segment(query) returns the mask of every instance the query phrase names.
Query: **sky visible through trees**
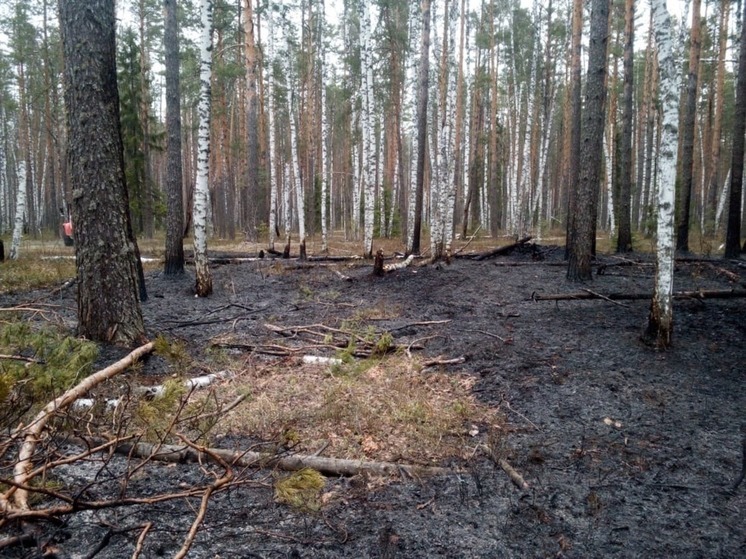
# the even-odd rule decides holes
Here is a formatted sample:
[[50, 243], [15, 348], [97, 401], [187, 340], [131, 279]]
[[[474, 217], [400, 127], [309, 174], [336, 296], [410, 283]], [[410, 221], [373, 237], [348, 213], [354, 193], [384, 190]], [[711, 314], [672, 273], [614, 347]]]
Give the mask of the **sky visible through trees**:
[[[432, 0], [431, 5], [429, 63], [423, 177], [417, 179], [418, 74], [423, 17], [420, 2], [397, 0], [252, 0], [250, 13], [245, 3], [215, 1], [212, 52], [210, 155], [207, 219], [208, 237], [262, 239], [315, 238], [325, 230], [360, 244], [360, 252], [370, 256], [376, 238], [398, 238], [409, 251], [416, 182], [422, 180], [422, 250], [441, 254], [458, 234], [561, 237], [568, 224], [568, 201], [575, 187], [567, 174], [570, 123], [570, 0]], [[22, 223], [25, 237], [57, 232], [68, 211], [72, 186], [64, 159], [65, 141], [57, 3], [50, 0], [3, 3], [0, 25], [0, 234], [9, 235], [15, 222], [22, 176], [28, 188]], [[610, 14], [607, 57], [605, 124], [602, 167], [598, 180], [597, 231], [614, 237], [628, 211], [634, 249], [654, 234], [656, 177], [660, 131], [656, 43], [650, 32], [649, 2], [635, 1], [631, 146], [622, 158], [624, 1], [608, 0]], [[166, 228], [166, 155], [163, 5], [156, 0], [120, 0], [117, 4], [117, 65], [127, 184], [135, 235], [149, 237]], [[735, 95], [736, 63], [742, 13], [734, 2], [710, 0], [702, 2], [699, 83], [696, 94], [691, 196], [689, 227], [696, 238], [691, 250], [713, 253], [725, 237]], [[183, 192], [185, 228], [190, 231], [198, 164], [199, 2], [179, 2]], [[692, 3], [668, 1], [673, 20], [674, 57], [682, 91], [687, 73]], [[590, 31], [590, 2], [583, 5], [581, 89], [585, 90]], [[254, 22], [255, 80], [247, 80], [246, 13]], [[628, 203], [620, 204], [619, 190], [623, 175], [631, 186]], [[250, 121], [248, 99], [256, 99], [257, 117]], [[371, 25], [368, 33], [361, 24], [365, 13]], [[256, 138], [249, 142], [249, 121]]]

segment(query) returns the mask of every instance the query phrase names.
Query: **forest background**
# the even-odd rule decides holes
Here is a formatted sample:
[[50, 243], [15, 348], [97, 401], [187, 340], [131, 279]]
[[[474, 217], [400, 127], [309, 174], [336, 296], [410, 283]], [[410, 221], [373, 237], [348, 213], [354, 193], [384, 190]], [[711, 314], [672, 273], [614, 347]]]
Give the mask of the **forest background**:
[[[271, 249], [278, 238], [321, 235], [321, 250], [326, 250], [329, 232], [342, 232], [347, 239], [362, 241], [362, 253], [371, 254], [373, 237], [400, 238], [408, 251], [420, 251], [415, 207], [422, 207], [422, 228], [433, 248], [457, 234], [545, 236], [565, 230], [573, 182], [570, 166], [572, 123], [572, 2], [450, 1], [430, 3], [426, 135], [422, 177], [418, 180], [418, 75], [422, 59], [422, 5], [401, 0], [324, 2], [320, 0], [259, 2], [215, 2], [212, 59], [208, 226], [211, 237], [267, 241]], [[18, 214], [19, 183], [25, 183], [28, 196], [23, 212], [24, 234], [32, 238], [60, 235], [70, 201], [62, 92], [62, 62], [56, 2], [9, 2], [3, 11], [0, 59], [0, 236], [10, 232]], [[681, 83], [677, 218], [678, 248], [689, 249], [681, 228], [696, 230], [702, 252], [718, 250], [727, 216], [741, 5], [725, 0], [713, 2], [669, 2], [674, 17], [675, 55]], [[614, 239], [621, 230], [620, 250], [633, 249], [632, 239], [654, 234], [656, 174], [661, 132], [655, 45], [646, 2], [610, 1], [606, 83], [608, 87], [596, 224]], [[130, 209], [136, 236], [149, 239], [165, 227], [167, 193], [163, 3], [141, 0], [119, 2], [117, 55], [121, 121]], [[192, 2], [178, 2], [184, 233], [189, 233], [198, 164], [199, 6]], [[624, 112], [625, 48], [631, 49], [632, 110]], [[586, 66], [590, 5], [584, 5], [581, 63]], [[696, 73], [693, 118], [688, 119], [687, 98], [692, 72]], [[625, 27], [625, 13], [631, 6], [635, 25]], [[687, 136], [691, 138], [691, 162], [685, 160]], [[421, 180], [424, 189], [419, 203], [416, 185]]]

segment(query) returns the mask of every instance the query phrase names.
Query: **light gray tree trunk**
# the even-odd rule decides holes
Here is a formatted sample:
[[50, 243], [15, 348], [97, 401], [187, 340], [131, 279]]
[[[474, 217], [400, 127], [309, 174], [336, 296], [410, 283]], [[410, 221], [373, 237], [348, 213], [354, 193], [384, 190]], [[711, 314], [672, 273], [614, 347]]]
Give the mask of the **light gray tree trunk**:
[[211, 112], [211, 68], [213, 0], [201, 0], [200, 61], [200, 80], [201, 84], [198, 108], [199, 117], [198, 140], [197, 175], [195, 187], [193, 209], [194, 247], [196, 276], [196, 294], [201, 297], [206, 297], [212, 293], [212, 280], [208, 264], [207, 253], [207, 230], [209, 183], [210, 122]]
[[362, 2], [360, 6], [360, 30], [361, 66], [363, 97], [362, 117], [363, 151], [363, 165], [362, 173], [364, 177], [364, 232], [363, 253], [364, 257], [372, 257], [372, 252], [376, 178], [374, 159], [375, 140], [373, 126], [373, 114], [374, 108], [373, 85], [372, 50], [371, 41], [369, 3]]
[[658, 172], [657, 205], [656, 274], [654, 292], [644, 339], [658, 347], [664, 348], [671, 345], [673, 326], [673, 315], [672, 298], [674, 274], [674, 222], [676, 167], [678, 144], [678, 95], [676, 63], [673, 54], [673, 42], [671, 30], [671, 19], [667, 9], [665, 0], [652, 0], [652, 10], [659, 64], [659, 89], [662, 108], [662, 124], [663, 130], [660, 145]]
[[20, 242], [22, 235], [26, 209], [27, 186], [26, 175], [26, 161], [22, 158], [18, 158], [18, 165], [17, 180], [18, 186], [16, 200], [16, 204], [14, 224], [11, 245], [9, 253], [9, 257], [12, 261], [18, 258], [20, 250]]

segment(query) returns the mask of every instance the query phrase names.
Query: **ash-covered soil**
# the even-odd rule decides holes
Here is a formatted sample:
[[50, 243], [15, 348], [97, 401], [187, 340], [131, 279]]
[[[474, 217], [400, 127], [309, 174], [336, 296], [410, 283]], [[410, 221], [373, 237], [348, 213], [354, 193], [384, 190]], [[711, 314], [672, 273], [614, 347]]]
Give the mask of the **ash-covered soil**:
[[[425, 339], [423, 355], [465, 359], [464, 363], [443, 368], [477, 376], [476, 395], [502, 413], [506, 424], [497, 451], [527, 480], [528, 490], [518, 489], [499, 466], [478, 451], [468, 463], [448, 463], [454, 474], [428, 479], [330, 478], [327, 482], [328, 503], [318, 512], [304, 514], [274, 501], [271, 472], [252, 469], [241, 474], [248, 483], [215, 494], [188, 557], [270, 558], [712, 557], [746, 557], [746, 483], [730, 492], [743, 467], [746, 421], [746, 299], [676, 300], [674, 348], [659, 352], [640, 343], [649, 301], [534, 301], [531, 296], [590, 290], [599, 294], [652, 292], [653, 268], [649, 263], [607, 267], [589, 284], [567, 282], [560, 248], [528, 247], [515, 253], [479, 262], [459, 257], [450, 265], [411, 267], [374, 279], [368, 267], [334, 263], [244, 262], [213, 267], [215, 293], [205, 300], [192, 297], [193, 269], [176, 281], [154, 272], [146, 276], [150, 298], [142, 307], [149, 332], [183, 339], [195, 355], [203, 352], [211, 340], [226, 334], [257, 344], [271, 340], [265, 324], [335, 324], [366, 308], [391, 309], [375, 327], [389, 330], [400, 344]], [[58, 557], [131, 557], [145, 521], [153, 524], [144, 541], [142, 557], [172, 556], [183, 542], [200, 502], [181, 499], [154, 505], [82, 512], [63, 519], [61, 524], [41, 523], [41, 538]], [[674, 290], [743, 289], [746, 279], [744, 262], [715, 261], [678, 263]], [[130, 486], [145, 495], [211, 481], [196, 464], [154, 464]], [[74, 321], [74, 293], [67, 289], [46, 300], [64, 306]], [[13, 556], [39, 557], [38, 547], [6, 549]], [[157, 376], [164, 366], [152, 357], [140, 374]], [[125, 352], [109, 349], [102, 353], [109, 363]], [[623, 261], [605, 255], [600, 261], [617, 265]]]

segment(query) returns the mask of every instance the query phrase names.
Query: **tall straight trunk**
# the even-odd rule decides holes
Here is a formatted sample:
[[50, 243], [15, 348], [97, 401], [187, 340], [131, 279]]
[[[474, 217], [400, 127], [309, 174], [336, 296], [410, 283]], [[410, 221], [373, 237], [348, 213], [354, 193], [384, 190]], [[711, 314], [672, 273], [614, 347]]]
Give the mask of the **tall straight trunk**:
[[331, 184], [331, 166], [329, 158], [329, 146], [332, 141], [329, 115], [329, 111], [327, 105], [326, 82], [326, 73], [325, 51], [322, 50], [320, 65], [321, 109], [322, 129], [321, 133], [322, 151], [321, 178], [321, 252], [328, 252], [328, 238], [329, 234], [328, 230], [329, 218], [328, 214], [329, 202], [329, 191]]
[[207, 228], [209, 184], [210, 142], [211, 93], [212, 36], [213, 0], [201, 0], [200, 61], [200, 80], [201, 84], [198, 108], [199, 117], [197, 173], [194, 196], [193, 210], [194, 248], [196, 279], [195, 291], [197, 296], [204, 297], [209, 296], [212, 292], [212, 279], [208, 264], [207, 251]]
[[673, 41], [670, 16], [667, 10], [665, 0], [652, 0], [652, 9], [659, 64], [660, 90], [663, 135], [661, 139], [658, 188], [657, 213], [658, 217], [656, 251], [656, 275], [654, 292], [647, 324], [643, 337], [646, 341], [661, 348], [670, 347], [673, 330], [673, 314], [672, 299], [674, 272], [674, 214], [676, 167], [678, 139], [678, 100], [677, 73], [673, 50]]
[[259, 161], [260, 157], [259, 134], [259, 114], [257, 92], [257, 55], [256, 51], [253, 0], [244, 0], [243, 18], [244, 28], [244, 43], [246, 71], [246, 98], [247, 170], [246, 183], [241, 190], [240, 207], [244, 232], [253, 235], [253, 230], [257, 224], [255, 220], [260, 199], [259, 178]]
[[363, 97], [362, 117], [363, 153], [363, 165], [362, 174], [364, 178], [364, 229], [363, 252], [364, 257], [368, 258], [372, 257], [376, 179], [375, 178], [374, 157], [375, 141], [373, 125], [373, 114], [374, 110], [372, 52], [369, 9], [367, 3], [360, 3], [360, 32], [361, 66]]
[[[65, 63], [64, 85], [68, 138], [68, 161], [72, 191], [72, 213], [78, 275], [78, 316], [79, 334], [94, 340], [124, 345], [139, 343], [145, 338], [145, 332], [138, 295], [138, 250], [130, 222], [119, 114], [119, 98], [117, 86], [115, 44], [115, 8], [113, 0], [68, 0], [59, 4], [60, 26]], [[140, 276], [140, 298], [144, 295]]]
[[689, 55], [689, 66], [686, 91], [686, 100], [684, 109], [682, 129], [681, 177], [677, 203], [677, 227], [676, 250], [684, 252], [689, 252], [689, 232], [694, 163], [694, 146], [696, 111], [698, 92], [698, 81], [701, 46], [701, 25], [700, 10], [701, 0], [693, 0], [690, 50]]
[[16, 200], [14, 224], [11, 245], [9, 253], [9, 259], [14, 260], [18, 258], [20, 253], [20, 245], [26, 213], [27, 186], [26, 173], [26, 161], [21, 157], [17, 157], [17, 180], [18, 186], [16, 194]]
[[585, 110], [583, 111], [582, 144], [579, 179], [576, 197], [576, 210], [570, 237], [570, 246], [567, 276], [571, 281], [587, 281], [592, 279], [591, 261], [595, 238], [601, 156], [601, 152], [598, 148], [602, 143], [605, 123], [607, 55], [609, 0], [592, 0], [589, 59], [586, 86]]
[[150, 65], [147, 48], [145, 2], [144, 0], [139, 0], [140, 59], [140, 117], [142, 133], [141, 143], [143, 158], [143, 201], [142, 214], [144, 234], [148, 238], [152, 238], [154, 233], [154, 206], [153, 186], [150, 156], [150, 96], [148, 74]]
[[267, 39], [267, 51], [266, 58], [268, 62], [266, 95], [267, 105], [268, 164], [267, 168], [270, 179], [270, 194], [268, 233], [268, 249], [274, 250], [279, 227], [278, 223], [279, 186], [278, 177], [280, 173], [277, 158], [275, 122], [275, 106], [274, 59], [274, 35], [273, 14], [271, 9], [267, 15], [268, 28]]
[[184, 228], [183, 209], [183, 183], [181, 137], [181, 121], [178, 30], [176, 0], [164, 0], [164, 41], [166, 72], [166, 119], [167, 141], [167, 166], [165, 180], [165, 186], [167, 194], [167, 221], [164, 271], [166, 275], [183, 274], [184, 268], [183, 232]]
[[724, 258], [738, 258], [741, 250], [742, 193], [743, 185], [744, 153], [744, 145], [746, 130], [746, 2], [743, 2], [743, 17], [741, 21], [738, 74], [736, 88], [736, 98], [735, 113], [733, 121], [733, 140], [730, 179], [730, 192]]
[[709, 175], [707, 182], [707, 197], [702, 209], [703, 226], [702, 231], [703, 235], [710, 231], [714, 232], [718, 195], [721, 180], [720, 169], [722, 125], [725, 93], [724, 89], [725, 75], [725, 65], [727, 49], [729, 15], [730, 11], [730, 2], [726, 0], [721, 0], [720, 6], [719, 41], [719, 49], [716, 80], [715, 81], [715, 105], [713, 119], [710, 154]]
[[425, 174], [425, 161], [427, 149], [427, 112], [429, 88], [429, 60], [430, 38], [430, 0], [421, 0], [422, 32], [421, 30], [420, 58], [418, 71], [417, 100], [417, 176], [412, 243], [408, 252], [416, 254], [420, 252]]
[[566, 183], [567, 199], [567, 227], [565, 256], [568, 260], [570, 256], [571, 234], [574, 227], [575, 217], [577, 212], [576, 193], [579, 181], [581, 141], [581, 42], [583, 26], [583, 0], [573, 0], [572, 21], [571, 56], [570, 111], [570, 135]]
[[622, 127], [620, 151], [621, 160], [620, 165], [620, 182], [617, 217], [618, 225], [618, 234], [616, 251], [620, 253], [632, 251], [631, 216], [631, 200], [633, 176], [632, 151], [633, 120], [634, 70], [634, 28], [635, 0], [625, 0], [624, 63], [624, 80], [622, 118]]

